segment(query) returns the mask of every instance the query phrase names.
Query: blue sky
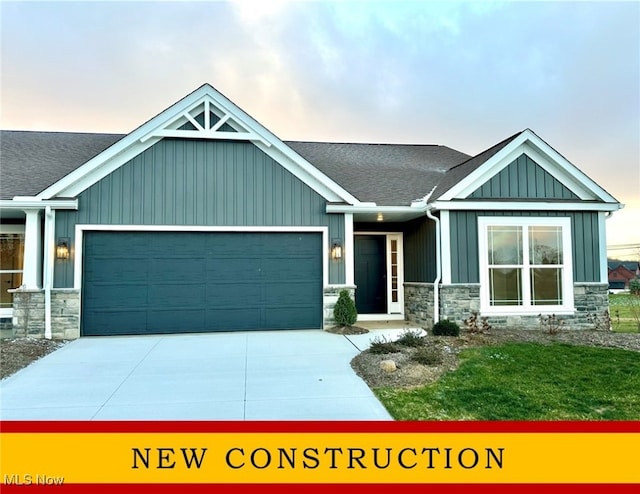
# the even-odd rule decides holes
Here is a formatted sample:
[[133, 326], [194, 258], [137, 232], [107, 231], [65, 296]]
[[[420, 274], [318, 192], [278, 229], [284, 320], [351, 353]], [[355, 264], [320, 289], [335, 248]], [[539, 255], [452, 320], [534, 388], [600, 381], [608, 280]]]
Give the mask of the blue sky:
[[487, 2], [262, 1], [138, 2], [1, 2], [1, 127], [7, 129], [108, 132], [127, 133], [207, 81], [284, 140], [421, 143], [442, 144], [473, 155], [526, 127], [530, 128], [627, 206], [607, 221], [609, 244], [640, 244], [640, 3], [636, 1], [607, 2]]

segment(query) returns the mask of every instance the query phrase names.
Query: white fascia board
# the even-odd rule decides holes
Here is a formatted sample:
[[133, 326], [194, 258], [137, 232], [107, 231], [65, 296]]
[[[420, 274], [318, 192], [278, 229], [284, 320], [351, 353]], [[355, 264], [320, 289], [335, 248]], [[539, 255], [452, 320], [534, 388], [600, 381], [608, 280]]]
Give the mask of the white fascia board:
[[560, 181], [580, 198], [586, 200], [597, 200], [607, 203], [619, 202], [528, 128], [516, 138], [439, 198], [439, 200], [446, 201], [454, 199], [464, 199], [500, 172], [522, 154], [526, 154], [545, 170]]
[[535, 202], [513, 201], [446, 201], [438, 200], [431, 204], [434, 209], [441, 210], [497, 210], [501, 211], [508, 210], [524, 210], [531, 211], [535, 210], [543, 211], [547, 210], [552, 211], [615, 211], [622, 209], [623, 205], [619, 203], [605, 203], [583, 202], [576, 201], [568, 202], [561, 202], [543, 201]]
[[329, 204], [326, 208], [326, 213], [390, 213], [414, 213], [422, 211], [426, 211], [426, 207], [419, 208], [412, 206], [376, 206], [375, 204], [361, 205], [363, 204], [353, 205]]
[[[178, 118], [186, 119], [183, 115], [204, 102], [212, 106], [210, 110], [215, 112], [216, 106], [248, 129], [249, 133], [245, 138], [255, 138], [254, 144], [274, 159], [302, 181], [329, 201], [342, 201], [352, 204], [359, 204], [358, 200], [290, 148], [282, 141], [211, 86], [206, 84], [159, 114], [39, 194], [38, 199], [49, 199], [56, 196], [74, 197], [82, 192], [133, 158], [161, 140], [156, 134], [169, 123]], [[205, 133], [198, 137], [206, 137]]]
[[43, 209], [49, 205], [52, 209], [57, 209], [78, 210], [78, 203], [77, 199], [67, 199], [43, 200], [33, 197], [21, 197], [17, 196], [10, 200], [0, 200], [0, 209]]

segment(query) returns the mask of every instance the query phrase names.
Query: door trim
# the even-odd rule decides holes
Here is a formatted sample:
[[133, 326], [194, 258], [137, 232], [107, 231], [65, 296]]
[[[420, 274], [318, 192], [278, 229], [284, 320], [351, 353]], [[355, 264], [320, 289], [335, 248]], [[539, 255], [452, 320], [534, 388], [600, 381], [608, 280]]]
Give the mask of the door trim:
[[[382, 235], [386, 237], [386, 263], [387, 285], [386, 289], [387, 301], [387, 312], [380, 314], [359, 314], [358, 319], [363, 321], [370, 320], [390, 319], [404, 320], [404, 277], [403, 232], [358, 231], [353, 235]], [[391, 256], [391, 240], [397, 240], [397, 252], [398, 256], [397, 261], [397, 268], [398, 272], [397, 283], [397, 302], [392, 302], [392, 286], [391, 267], [392, 263]]]

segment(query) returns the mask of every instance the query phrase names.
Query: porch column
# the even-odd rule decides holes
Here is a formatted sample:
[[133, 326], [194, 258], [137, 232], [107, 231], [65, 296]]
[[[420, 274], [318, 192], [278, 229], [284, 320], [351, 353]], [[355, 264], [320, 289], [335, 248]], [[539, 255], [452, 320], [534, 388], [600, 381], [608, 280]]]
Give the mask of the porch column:
[[39, 209], [25, 209], [26, 216], [24, 246], [23, 275], [23, 285], [26, 290], [35, 290], [41, 288], [41, 275], [40, 277], [42, 263], [41, 250], [42, 243], [41, 234], [41, 221]]

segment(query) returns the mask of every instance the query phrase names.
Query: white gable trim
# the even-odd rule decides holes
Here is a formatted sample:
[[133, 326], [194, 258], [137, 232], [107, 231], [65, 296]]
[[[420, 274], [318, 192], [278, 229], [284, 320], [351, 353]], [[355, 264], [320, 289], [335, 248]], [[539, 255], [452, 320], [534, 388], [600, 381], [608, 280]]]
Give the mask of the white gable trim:
[[[207, 83], [159, 114], [89, 161], [40, 193], [37, 197], [41, 199], [50, 199], [54, 197], [75, 197], [165, 137], [170, 136], [174, 137], [216, 139], [238, 139], [250, 141], [308, 186], [330, 202], [344, 202], [350, 204], [360, 204], [357, 199], [290, 148], [278, 138], [211, 86]], [[205, 112], [205, 126], [200, 125], [194, 118], [200, 111], [201, 106]], [[187, 120], [196, 126], [196, 131], [178, 130]], [[212, 126], [208, 114], [208, 108], [222, 119]], [[226, 122], [238, 132], [225, 132], [218, 129]]]
[[488, 160], [453, 187], [437, 199], [441, 201], [448, 201], [456, 199], [465, 199], [471, 194], [505, 168], [523, 153], [527, 155], [540, 166], [562, 183], [582, 200], [597, 201], [608, 203], [617, 203], [617, 200], [530, 130], [528, 128]]

